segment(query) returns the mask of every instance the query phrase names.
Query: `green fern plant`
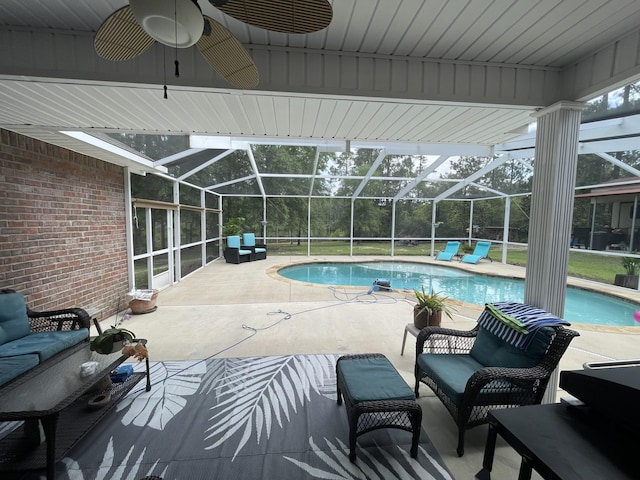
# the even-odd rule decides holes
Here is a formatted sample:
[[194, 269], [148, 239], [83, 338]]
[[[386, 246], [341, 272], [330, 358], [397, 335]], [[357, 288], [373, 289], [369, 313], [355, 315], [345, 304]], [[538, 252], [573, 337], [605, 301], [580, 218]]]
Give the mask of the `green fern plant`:
[[229, 219], [224, 225], [222, 231], [223, 235], [226, 237], [230, 236], [239, 235], [244, 231], [244, 226], [245, 218], [241, 217], [235, 217]]
[[420, 290], [414, 290], [418, 308], [418, 314], [426, 311], [432, 314], [438, 311], [442, 311], [447, 317], [451, 319], [456, 310], [448, 302], [448, 297], [439, 293], [434, 292], [426, 293], [423, 285]]
[[623, 257], [621, 261], [622, 265], [626, 271], [627, 275], [638, 275], [640, 268], [640, 260], [632, 257]]

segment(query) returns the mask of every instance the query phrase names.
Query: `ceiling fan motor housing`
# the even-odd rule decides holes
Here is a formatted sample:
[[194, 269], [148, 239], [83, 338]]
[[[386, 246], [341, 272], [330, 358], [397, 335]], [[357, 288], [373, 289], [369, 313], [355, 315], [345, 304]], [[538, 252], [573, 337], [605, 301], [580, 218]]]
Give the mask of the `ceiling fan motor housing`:
[[195, 44], [202, 35], [204, 27], [204, 21], [202, 13], [197, 4], [190, 0], [130, 0], [130, 6], [137, 21], [144, 31], [157, 41], [167, 46], [179, 48], [187, 48]]

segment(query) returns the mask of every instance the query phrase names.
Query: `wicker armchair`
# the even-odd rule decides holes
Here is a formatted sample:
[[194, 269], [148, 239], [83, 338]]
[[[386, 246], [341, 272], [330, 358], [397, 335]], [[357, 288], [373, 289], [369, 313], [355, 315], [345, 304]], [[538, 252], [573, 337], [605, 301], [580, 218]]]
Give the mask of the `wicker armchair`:
[[[466, 430], [487, 422], [487, 413], [493, 409], [514, 407], [541, 403], [550, 377], [573, 338], [579, 334], [572, 330], [560, 326], [543, 328], [548, 329], [539, 339], [547, 341], [536, 346], [540, 355], [521, 353], [510, 345], [503, 348], [510, 351], [500, 359], [508, 362], [513, 361], [514, 366], [486, 366], [476, 360], [472, 351], [479, 334], [484, 340], [494, 336], [479, 326], [469, 331], [461, 331], [429, 326], [419, 333], [416, 344], [415, 393], [418, 398], [420, 381], [429, 386], [451, 414], [459, 429], [457, 452], [460, 457], [464, 454], [464, 436]], [[489, 347], [495, 351], [496, 336]], [[522, 359], [514, 358], [521, 355]]]

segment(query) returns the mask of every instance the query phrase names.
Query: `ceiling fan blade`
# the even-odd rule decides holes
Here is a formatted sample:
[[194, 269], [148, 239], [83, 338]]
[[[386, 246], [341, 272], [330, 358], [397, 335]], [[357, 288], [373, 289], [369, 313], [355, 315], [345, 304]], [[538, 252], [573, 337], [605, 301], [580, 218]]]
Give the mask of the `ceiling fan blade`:
[[99, 56], [108, 60], [117, 61], [122, 61], [131, 59], [141, 54], [156, 41], [144, 31], [137, 22], [130, 7], [126, 6], [112, 13], [102, 24], [97, 31], [94, 38], [94, 48]]
[[259, 77], [257, 68], [250, 55], [241, 43], [235, 38], [231, 32], [219, 23], [209, 17], [204, 16], [205, 21], [208, 21], [211, 27], [211, 34], [202, 36], [196, 45], [209, 64], [232, 85], [246, 90], [258, 86]]
[[[212, 4], [225, 13], [242, 22], [261, 28], [272, 31], [295, 34], [309, 33], [321, 30], [327, 27], [331, 21], [333, 13], [331, 4], [326, 0], [230, 0], [226, 3], [215, 0], [209, 0]], [[216, 5], [216, 3], [225, 3], [222, 5]]]

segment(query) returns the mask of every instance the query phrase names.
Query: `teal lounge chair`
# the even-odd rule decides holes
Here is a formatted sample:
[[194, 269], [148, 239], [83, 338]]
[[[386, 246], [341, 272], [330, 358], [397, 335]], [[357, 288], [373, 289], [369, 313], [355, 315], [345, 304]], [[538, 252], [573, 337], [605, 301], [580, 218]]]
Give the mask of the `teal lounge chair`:
[[223, 254], [227, 263], [233, 263], [237, 264], [250, 261], [253, 254], [251, 250], [241, 247], [239, 234], [234, 236], [228, 236], [226, 240], [227, 246], [224, 250]]
[[437, 260], [441, 260], [450, 261], [453, 257], [458, 255], [458, 251], [460, 246], [460, 241], [448, 241], [446, 245], [445, 250], [438, 253], [435, 258]]
[[252, 251], [252, 256], [251, 260], [255, 260], [266, 259], [267, 255], [266, 245], [262, 244], [256, 244], [255, 239], [255, 233], [243, 233], [243, 239], [242, 248], [247, 249]]
[[491, 242], [485, 242], [481, 241], [477, 242], [473, 253], [464, 255], [461, 259], [461, 261], [466, 263], [477, 264], [481, 259], [485, 258], [491, 261], [493, 260], [489, 256], [489, 251], [491, 246]]

